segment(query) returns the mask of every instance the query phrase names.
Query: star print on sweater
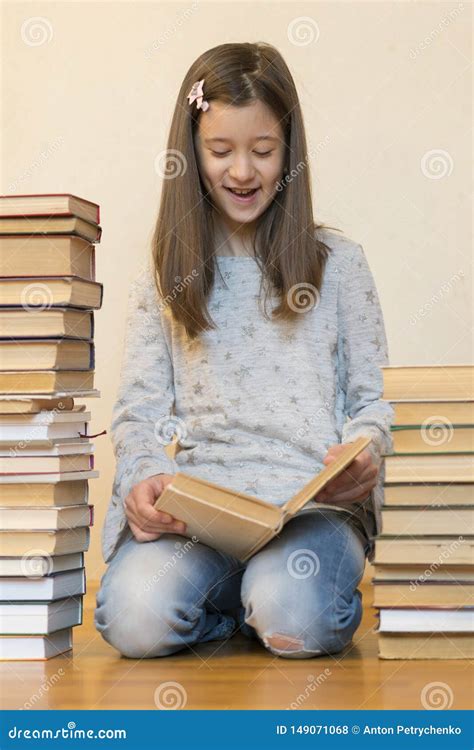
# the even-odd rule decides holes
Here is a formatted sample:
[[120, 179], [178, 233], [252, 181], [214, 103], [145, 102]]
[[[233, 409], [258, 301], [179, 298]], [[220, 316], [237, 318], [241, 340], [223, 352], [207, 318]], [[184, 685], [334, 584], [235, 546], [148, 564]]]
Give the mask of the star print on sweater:
[[[104, 558], [108, 562], [128, 530], [123, 501], [136, 483], [155, 474], [184, 472], [281, 506], [324, 468], [323, 459], [330, 444], [350, 442], [360, 435], [371, 436], [370, 453], [380, 469], [377, 486], [350, 519], [360, 521], [369, 540], [381, 527], [380, 507], [383, 501], [384, 464], [381, 456], [392, 451], [390, 428], [394, 409], [382, 399], [383, 385], [381, 366], [388, 364], [388, 350], [378, 293], [362, 246], [332, 230], [320, 230], [320, 237], [331, 249], [324, 273], [318, 304], [296, 315], [294, 321], [274, 321], [263, 316], [260, 303], [261, 270], [253, 257], [217, 257], [218, 266], [226, 283], [216, 282], [208, 300], [216, 329], [204, 332], [196, 341], [190, 341], [156, 290], [152, 271], [142, 272], [131, 285], [120, 384], [112, 416], [111, 436], [116, 458], [116, 472], [102, 536]], [[174, 426], [179, 434], [179, 451], [171, 459], [164, 450]], [[317, 505], [311, 500], [302, 512], [309, 512]]]

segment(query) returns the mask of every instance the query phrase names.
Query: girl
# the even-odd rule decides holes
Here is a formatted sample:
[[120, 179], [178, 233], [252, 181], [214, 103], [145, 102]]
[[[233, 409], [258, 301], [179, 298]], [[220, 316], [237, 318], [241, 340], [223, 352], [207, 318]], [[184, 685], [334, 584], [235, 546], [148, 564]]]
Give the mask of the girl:
[[[139, 276], [132, 285], [121, 383], [111, 425], [117, 464], [115, 483], [103, 533], [104, 558], [109, 564], [97, 597], [96, 628], [124, 656], [139, 658], [166, 656], [204, 641], [228, 639], [238, 629], [277, 656], [301, 659], [341, 651], [350, 641], [363, 615], [359, 584], [367, 557], [373, 559], [372, 539], [379, 530], [384, 474], [382, 454], [391, 451], [392, 407], [382, 400], [381, 366], [388, 363], [384, 324], [376, 288], [361, 245], [313, 220], [307, 147], [300, 105], [292, 76], [279, 52], [269, 44], [231, 43], [212, 48], [197, 59], [185, 77], [175, 106], [167, 152], [180, 168], [165, 180], [153, 243], [153, 269]], [[281, 505], [338, 455], [342, 445], [361, 435], [372, 437], [371, 446], [296, 515], [273, 541], [244, 564], [195, 540], [186, 539], [184, 523], [154, 509], [154, 502], [178, 470]], [[172, 460], [163, 449], [176, 433], [180, 449]], [[325, 509], [320, 500], [340, 509]]]

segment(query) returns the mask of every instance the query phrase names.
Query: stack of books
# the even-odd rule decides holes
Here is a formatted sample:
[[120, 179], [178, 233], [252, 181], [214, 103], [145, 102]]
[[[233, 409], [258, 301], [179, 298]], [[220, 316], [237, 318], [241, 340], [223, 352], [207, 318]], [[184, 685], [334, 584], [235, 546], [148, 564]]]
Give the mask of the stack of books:
[[82, 622], [85, 581], [84, 553], [88, 548], [94, 508], [88, 504], [88, 479], [97, 477], [89, 431], [90, 413], [74, 399], [100, 395], [94, 387], [94, 310], [101, 308], [103, 287], [95, 281], [95, 243], [100, 241], [99, 206], [70, 194], [49, 195], [0, 196], [0, 628], [0, 659], [46, 659], [72, 649], [72, 628]]
[[391, 659], [465, 659], [474, 657], [474, 526], [474, 367], [467, 365], [435, 366], [383, 367], [384, 399], [390, 401], [395, 413], [392, 427], [393, 453], [385, 456], [385, 498], [382, 513], [382, 533], [375, 542], [374, 606], [378, 612], [379, 657]]

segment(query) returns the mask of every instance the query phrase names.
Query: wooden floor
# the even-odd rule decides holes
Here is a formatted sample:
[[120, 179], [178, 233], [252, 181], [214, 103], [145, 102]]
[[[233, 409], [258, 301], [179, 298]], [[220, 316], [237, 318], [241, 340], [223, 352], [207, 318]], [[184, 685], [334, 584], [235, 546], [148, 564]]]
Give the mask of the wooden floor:
[[371, 608], [371, 586], [366, 576], [361, 587], [365, 604], [363, 620], [351, 646], [341, 655], [293, 660], [273, 656], [258, 643], [238, 634], [229, 641], [210, 642], [173, 656], [142, 661], [123, 658], [99, 636], [92, 625], [96, 586], [89, 581], [83, 625], [74, 629], [74, 651], [46, 662], [0, 662], [3, 709], [33, 708], [76, 709], [153, 709], [164, 707], [176, 707], [188, 709], [338, 709], [422, 709], [420, 695], [424, 686], [434, 681], [448, 686], [453, 696], [452, 709], [470, 708], [472, 689], [471, 663], [467, 661], [387, 661], [378, 659], [374, 612]]

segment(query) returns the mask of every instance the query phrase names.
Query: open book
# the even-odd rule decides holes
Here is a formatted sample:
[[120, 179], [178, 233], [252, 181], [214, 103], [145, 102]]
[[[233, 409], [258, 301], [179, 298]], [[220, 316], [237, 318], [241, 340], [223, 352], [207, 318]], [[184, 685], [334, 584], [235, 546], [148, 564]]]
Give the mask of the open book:
[[[245, 562], [279, 533], [282, 528], [307, 502], [311, 500], [334, 478], [340, 474], [371, 441], [369, 437], [360, 437], [345, 447], [336, 458], [281, 507], [246, 494], [232, 491], [222, 486], [180, 472], [176, 473], [173, 480], [163, 491], [153, 507], [167, 513], [186, 524], [185, 536], [190, 538], [194, 536], [202, 543], [236, 557]], [[341, 507], [320, 503], [321, 507], [342, 510]]]

